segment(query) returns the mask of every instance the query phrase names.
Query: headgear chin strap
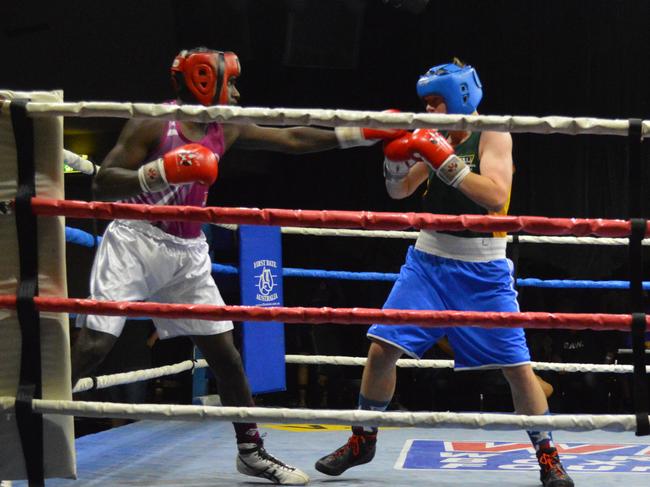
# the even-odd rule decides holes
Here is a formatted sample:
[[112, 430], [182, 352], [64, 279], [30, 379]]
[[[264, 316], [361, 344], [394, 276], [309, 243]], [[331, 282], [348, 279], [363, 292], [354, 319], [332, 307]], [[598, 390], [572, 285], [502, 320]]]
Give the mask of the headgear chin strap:
[[470, 114], [474, 112], [482, 99], [482, 85], [475, 69], [470, 65], [462, 66], [450, 63], [433, 67], [420, 77], [417, 83], [417, 93], [420, 98], [434, 95], [441, 96], [445, 101], [447, 108], [447, 113], [454, 114]]
[[[228, 82], [231, 77], [238, 77], [241, 73], [241, 68], [237, 55], [233, 52], [212, 51], [207, 50], [181, 51], [175, 58], [171, 68], [172, 80], [173, 87], [177, 92], [181, 91], [180, 83], [183, 82], [185, 86], [198, 102], [205, 106], [228, 103]], [[182, 75], [182, 81], [179, 78], [178, 74]]]

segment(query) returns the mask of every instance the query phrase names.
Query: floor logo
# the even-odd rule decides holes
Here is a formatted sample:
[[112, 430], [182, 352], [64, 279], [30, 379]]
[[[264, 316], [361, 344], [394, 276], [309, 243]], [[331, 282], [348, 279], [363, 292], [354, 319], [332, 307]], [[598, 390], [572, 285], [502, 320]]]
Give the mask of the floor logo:
[[[396, 466], [400, 469], [449, 470], [515, 471], [527, 470], [536, 471], [539, 469], [534, 450], [530, 443], [446, 441], [440, 440], [407, 440]], [[570, 472], [608, 472], [617, 473], [624, 472], [650, 475], [650, 445], [638, 444], [601, 444], [579, 443], [556, 443], [564, 467]]]

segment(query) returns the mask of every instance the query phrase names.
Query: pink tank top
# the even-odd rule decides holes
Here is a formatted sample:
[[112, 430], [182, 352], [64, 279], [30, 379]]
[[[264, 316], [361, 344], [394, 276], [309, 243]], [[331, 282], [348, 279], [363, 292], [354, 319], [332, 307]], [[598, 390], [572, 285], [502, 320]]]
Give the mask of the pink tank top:
[[[163, 191], [151, 193], [145, 193], [123, 200], [126, 203], [131, 203], [157, 205], [205, 206], [209, 187], [198, 183], [181, 185], [172, 185]], [[210, 123], [204, 137], [198, 141], [193, 141], [185, 137], [180, 130], [180, 125], [175, 121], [168, 121], [165, 133], [158, 148], [147, 156], [147, 161], [153, 160], [163, 156], [166, 152], [183, 145], [190, 143], [198, 143], [210, 149], [220, 158], [225, 150], [223, 127], [217, 123]], [[151, 223], [166, 232], [181, 238], [195, 238], [201, 235], [201, 223], [193, 222], [167, 221], [152, 221]]]

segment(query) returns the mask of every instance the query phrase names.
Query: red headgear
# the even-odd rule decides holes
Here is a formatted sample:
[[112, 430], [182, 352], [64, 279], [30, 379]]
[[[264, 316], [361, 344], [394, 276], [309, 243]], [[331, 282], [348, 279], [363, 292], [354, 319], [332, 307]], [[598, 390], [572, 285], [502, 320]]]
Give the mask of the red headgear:
[[181, 87], [177, 78], [178, 73], [182, 74], [185, 86], [201, 104], [207, 106], [215, 104], [228, 104], [228, 82], [230, 78], [240, 76], [241, 68], [237, 55], [233, 52], [226, 52], [207, 50], [201, 50], [189, 51], [183, 50], [175, 58], [171, 68], [172, 83], [176, 92], [180, 91]]

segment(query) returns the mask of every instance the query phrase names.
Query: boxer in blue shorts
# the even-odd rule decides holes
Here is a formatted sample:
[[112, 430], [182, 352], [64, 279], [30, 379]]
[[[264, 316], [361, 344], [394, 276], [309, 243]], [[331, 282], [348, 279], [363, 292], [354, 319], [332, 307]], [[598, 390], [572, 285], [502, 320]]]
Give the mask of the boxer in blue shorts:
[[[413, 132], [384, 143], [384, 172], [388, 194], [395, 199], [410, 197], [425, 180], [428, 185], [423, 197], [424, 211], [439, 214], [507, 214], [513, 172], [512, 141], [510, 133], [452, 131], [442, 134], [430, 128]], [[409, 248], [405, 263], [383, 309], [453, 310], [472, 311], [518, 311], [517, 294], [513, 287], [512, 264], [506, 257], [506, 235], [470, 232], [438, 232], [421, 230], [414, 247]], [[376, 324], [369, 328], [367, 335], [372, 341], [363, 374], [359, 402], [359, 409], [384, 411], [395, 392], [397, 360], [404, 354], [418, 359], [445, 334], [455, 351], [455, 369], [500, 368], [509, 383], [516, 412], [520, 414], [540, 415], [549, 413], [547, 399], [533, 371], [523, 329], [466, 327], [428, 328], [411, 325], [397, 326]], [[482, 96], [482, 87], [475, 69], [454, 59], [454, 62], [433, 67], [418, 80], [417, 91], [430, 113], [474, 114]], [[349, 468], [371, 461], [375, 453], [378, 427], [352, 426], [352, 435], [346, 444], [316, 462], [315, 468], [328, 475], [339, 475]], [[562, 466], [550, 431], [527, 431], [540, 464], [540, 479], [544, 487], [573, 487], [574, 483]]]
[[[510, 261], [505, 258], [487, 262], [467, 262], [442, 257], [410, 248], [406, 263], [401, 270], [400, 277], [384, 305], [385, 309], [459, 310], [468, 311], [519, 311], [513, 286]], [[490, 329], [475, 327], [430, 327], [373, 325], [368, 332], [368, 337], [396, 347], [413, 358], [419, 358], [445, 334], [455, 352], [455, 369], [460, 370], [474, 368], [490, 368], [530, 363], [530, 358], [523, 330], [508, 328]]]

